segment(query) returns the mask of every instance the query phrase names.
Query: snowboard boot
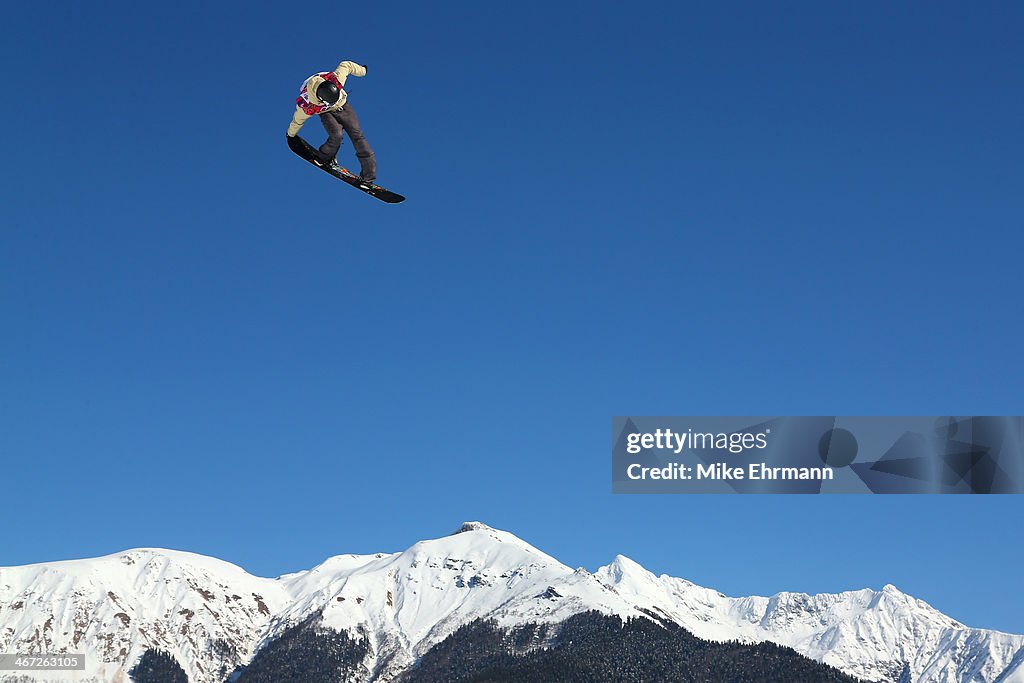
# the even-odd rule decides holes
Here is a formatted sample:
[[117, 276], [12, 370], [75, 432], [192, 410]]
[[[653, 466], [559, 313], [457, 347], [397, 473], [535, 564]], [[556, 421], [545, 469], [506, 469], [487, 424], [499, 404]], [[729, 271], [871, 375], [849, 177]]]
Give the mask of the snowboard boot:
[[372, 185], [376, 178], [376, 165], [375, 156], [371, 155], [366, 157], [359, 157], [361, 168], [359, 175], [359, 180], [364, 183]]

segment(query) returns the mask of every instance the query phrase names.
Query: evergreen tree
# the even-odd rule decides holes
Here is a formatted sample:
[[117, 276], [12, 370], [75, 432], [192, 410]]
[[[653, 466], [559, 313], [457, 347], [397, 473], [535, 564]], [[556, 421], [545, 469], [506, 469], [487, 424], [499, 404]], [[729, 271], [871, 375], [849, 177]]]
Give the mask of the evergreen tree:
[[189, 683], [187, 675], [178, 662], [172, 655], [160, 650], [149, 649], [142, 656], [138, 662], [129, 672], [129, 676], [134, 683]]
[[592, 612], [573, 616], [557, 627], [532, 624], [509, 630], [499, 628], [493, 623], [478, 621], [463, 627], [432, 649], [421, 660], [418, 666], [398, 679], [403, 683], [612, 683], [671, 681], [675, 683], [762, 683], [769, 681], [789, 683], [858, 683], [856, 679], [787, 648], [769, 643], [752, 645], [735, 642], [719, 643], [702, 640], [675, 624], [636, 619], [623, 622], [620, 618]]

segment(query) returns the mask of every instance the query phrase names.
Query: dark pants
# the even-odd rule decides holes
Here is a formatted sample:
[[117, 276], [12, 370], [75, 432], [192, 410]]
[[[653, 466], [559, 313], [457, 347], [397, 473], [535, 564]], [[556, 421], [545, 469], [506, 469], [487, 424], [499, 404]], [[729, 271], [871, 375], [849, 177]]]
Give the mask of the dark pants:
[[339, 110], [324, 113], [319, 116], [328, 136], [328, 140], [320, 146], [319, 151], [325, 161], [333, 160], [337, 154], [343, 139], [343, 134], [347, 132], [351, 140], [361, 165], [360, 176], [367, 180], [372, 180], [376, 178], [376, 165], [374, 153], [361, 130], [357, 114], [350, 103], [346, 102]]

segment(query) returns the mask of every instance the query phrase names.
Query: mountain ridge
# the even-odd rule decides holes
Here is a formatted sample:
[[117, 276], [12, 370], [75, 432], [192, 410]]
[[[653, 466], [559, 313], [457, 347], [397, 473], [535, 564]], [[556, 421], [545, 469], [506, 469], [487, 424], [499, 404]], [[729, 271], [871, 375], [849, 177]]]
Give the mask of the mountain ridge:
[[138, 548], [95, 558], [0, 568], [0, 652], [86, 651], [92, 667], [74, 680], [122, 678], [147, 649], [171, 652], [196, 683], [218, 683], [251, 661], [256, 652], [295, 625], [313, 617], [324, 628], [356, 635], [369, 649], [364, 664], [370, 680], [388, 681], [409, 670], [419, 659], [461, 627], [481, 619], [509, 629], [526, 623], [557, 624], [589, 610], [625, 620], [637, 618], [665, 620], [711, 642], [776, 643], [867, 681], [897, 682], [907, 674], [914, 683], [991, 683], [1018, 680], [1024, 649], [1024, 636], [968, 627], [888, 584], [882, 588], [817, 594], [781, 592], [771, 596], [730, 597], [680, 578], [654, 574], [623, 554], [593, 572], [568, 566], [512, 534], [469, 521], [447, 536], [419, 541], [400, 553], [336, 554], [312, 568], [271, 578], [255, 577], [233, 563], [181, 550]]

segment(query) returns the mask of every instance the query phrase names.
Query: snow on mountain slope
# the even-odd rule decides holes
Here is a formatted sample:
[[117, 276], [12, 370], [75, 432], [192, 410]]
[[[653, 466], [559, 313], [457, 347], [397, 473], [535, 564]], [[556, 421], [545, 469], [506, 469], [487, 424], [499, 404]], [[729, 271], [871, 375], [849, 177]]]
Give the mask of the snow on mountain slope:
[[607, 587], [634, 604], [671, 619], [697, 635], [711, 640], [770, 641], [788, 646], [801, 653], [869, 681], [897, 681], [907, 666], [912, 680], [930, 683], [992, 683], [1007, 668], [1015, 653], [1024, 646], [1024, 637], [967, 627], [890, 585], [878, 591], [868, 589], [832, 594], [811, 595], [785, 592], [769, 597], [732, 598], [681, 579], [665, 576], [657, 577], [629, 559], [619, 556], [609, 565], [598, 570], [594, 575]]
[[335, 557], [309, 572], [288, 577], [284, 582], [294, 601], [282, 614], [277, 630], [322, 610], [322, 624], [338, 630], [359, 631], [369, 639], [374, 661], [366, 663], [374, 673], [386, 678], [409, 667], [415, 659], [461, 626], [479, 618], [491, 618], [506, 626], [528, 622], [557, 622], [583, 611], [594, 610], [626, 616], [640, 616], [640, 612], [606, 589], [588, 573], [573, 570], [511, 534], [476, 523], [467, 523], [455, 534], [440, 539], [421, 541], [402, 553], [375, 556], [367, 561], [353, 562], [349, 571], [338, 573]]
[[1024, 683], [1024, 647], [1016, 653], [1016, 654], [1008, 667], [994, 683]]
[[104, 681], [127, 680], [126, 672], [147, 648], [159, 648], [174, 653], [194, 681], [221, 681], [238, 665], [250, 659], [273, 614], [282, 611], [289, 597], [278, 582], [251, 576], [235, 565], [195, 554], [159, 549], [139, 549], [99, 558], [0, 569], [0, 652], [59, 652], [86, 653], [87, 671], [76, 674], [61, 673], [61, 680], [84, 680], [92, 677]]
[[374, 680], [387, 681], [457, 629], [481, 617], [509, 626], [531, 621], [555, 623], [587, 609], [627, 617], [650, 615], [675, 622], [702, 637], [714, 640], [774, 641], [870, 681], [897, 681], [907, 666], [911, 681], [931, 683], [1022, 683], [1024, 637], [968, 628], [892, 587], [821, 595], [781, 593], [771, 597], [732, 598], [681, 579], [654, 575], [622, 555], [595, 573], [571, 569], [513, 535], [471, 522], [450, 536], [419, 542], [401, 553], [335, 556], [310, 570], [271, 579], [253, 577], [234, 565], [188, 553], [159, 550], [135, 550], [95, 559], [0, 569], [0, 652], [86, 652], [89, 669], [73, 680], [127, 681], [127, 671], [148, 647], [170, 651], [196, 683], [220, 683], [239, 665], [247, 664], [256, 650], [294, 624], [311, 621], [367, 640], [371, 654], [364, 664]]

